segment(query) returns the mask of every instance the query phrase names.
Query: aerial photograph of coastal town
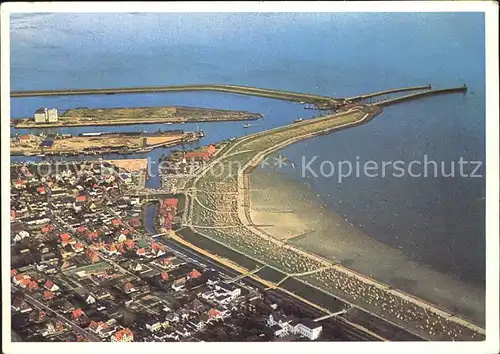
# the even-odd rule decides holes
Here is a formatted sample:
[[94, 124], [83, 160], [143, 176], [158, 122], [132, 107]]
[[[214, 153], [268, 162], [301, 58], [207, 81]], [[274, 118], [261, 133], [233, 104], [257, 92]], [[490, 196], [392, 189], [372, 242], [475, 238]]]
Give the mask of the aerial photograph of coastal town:
[[9, 295], [11, 342], [484, 342], [486, 338], [486, 113], [485, 12], [185, 12], [59, 12], [9, 13], [10, 58], [10, 120], [2, 115], [2, 129], [9, 130], [10, 170], [10, 221], [1, 236], [10, 262], [9, 284], [2, 286]]

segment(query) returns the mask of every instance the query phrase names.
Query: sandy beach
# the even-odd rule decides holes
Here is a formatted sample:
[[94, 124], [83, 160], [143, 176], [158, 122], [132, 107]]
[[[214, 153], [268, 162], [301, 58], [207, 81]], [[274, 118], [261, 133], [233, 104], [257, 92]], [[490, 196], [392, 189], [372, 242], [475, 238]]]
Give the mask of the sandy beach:
[[117, 160], [106, 160], [106, 162], [110, 163], [120, 168], [122, 168], [130, 172], [134, 172], [143, 171], [147, 169], [148, 160], [146, 159], [121, 159]]
[[459, 281], [449, 275], [440, 273], [411, 260], [400, 250], [381, 243], [362, 232], [340, 216], [326, 208], [324, 204], [307, 186], [275, 170], [267, 168], [266, 170], [256, 169], [251, 175], [251, 216], [253, 221], [269, 234], [279, 239], [342, 264], [356, 271], [370, 276], [379, 281], [398, 288], [484, 327], [485, 319], [485, 290]]

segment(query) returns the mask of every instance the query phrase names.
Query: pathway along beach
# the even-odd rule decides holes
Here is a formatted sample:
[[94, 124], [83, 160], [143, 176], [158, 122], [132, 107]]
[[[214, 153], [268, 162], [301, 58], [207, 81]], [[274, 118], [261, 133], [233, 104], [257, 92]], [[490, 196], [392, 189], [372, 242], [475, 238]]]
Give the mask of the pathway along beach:
[[251, 197], [251, 215], [252, 221], [273, 236], [294, 245], [334, 261], [340, 262], [349, 268], [372, 277], [377, 280], [400, 289], [482, 326], [485, 322], [485, 293], [483, 289], [459, 281], [448, 275], [437, 272], [411, 260], [398, 250], [375, 240], [348, 223], [340, 216], [326, 207], [319, 197], [315, 196], [305, 184], [272, 168], [261, 169], [257, 168], [250, 175]]

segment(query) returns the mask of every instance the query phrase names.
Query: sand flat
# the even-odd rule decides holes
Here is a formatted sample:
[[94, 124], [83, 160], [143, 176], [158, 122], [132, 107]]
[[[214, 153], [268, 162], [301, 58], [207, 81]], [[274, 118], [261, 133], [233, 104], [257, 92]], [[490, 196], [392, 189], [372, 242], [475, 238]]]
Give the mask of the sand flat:
[[[306, 222], [293, 212], [275, 212], [268, 210], [259, 211], [251, 210], [250, 215], [253, 222], [259, 226], [259, 228], [267, 232], [277, 238], [283, 241], [292, 239], [309, 233], [315, 229], [310, 227], [315, 223]], [[279, 220], [278, 223], [275, 221]]]
[[105, 160], [105, 162], [107, 162], [116, 166], [120, 168], [122, 168], [130, 172], [134, 172], [144, 170], [146, 170], [148, 161], [147, 159], [120, 159], [118, 160]]
[[[314, 224], [317, 231], [289, 240], [291, 244], [335, 261], [339, 261], [348, 267], [421, 298], [442, 308], [481, 325], [485, 324], [485, 289], [477, 286], [461, 282], [447, 274], [443, 274], [411, 260], [400, 250], [384, 244], [365, 234], [345, 221], [342, 217], [326, 208], [319, 198], [314, 195], [306, 186], [276, 171], [256, 169], [250, 176], [251, 189], [259, 190], [251, 193], [251, 208], [258, 211], [273, 210], [266, 218], [259, 214], [254, 223], [267, 223], [281, 226], [272, 228], [262, 228], [269, 233], [277, 232], [275, 237], [279, 238], [288, 233], [292, 233], [297, 230], [297, 225], [303, 223], [304, 228]], [[289, 216], [290, 212], [278, 213], [279, 209], [292, 211], [295, 217]]]

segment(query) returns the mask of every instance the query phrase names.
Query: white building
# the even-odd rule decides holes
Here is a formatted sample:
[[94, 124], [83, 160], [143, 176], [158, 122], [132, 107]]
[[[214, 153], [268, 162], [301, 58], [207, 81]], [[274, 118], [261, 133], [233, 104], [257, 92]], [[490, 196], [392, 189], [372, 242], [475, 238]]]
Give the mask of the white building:
[[241, 288], [239, 288], [231, 284], [221, 283], [215, 285], [215, 290], [214, 292], [215, 296], [220, 297], [227, 295], [230, 296], [231, 300], [236, 298], [241, 295]]
[[58, 120], [58, 116], [57, 109], [53, 108], [54, 109], [48, 109], [47, 112], [47, 121], [50, 122], [57, 122]]
[[87, 304], [94, 304], [96, 301], [94, 297], [92, 295], [88, 295], [88, 296], [85, 301], [86, 301]]
[[37, 109], [34, 115], [35, 124], [36, 123], [58, 122], [58, 116], [57, 109], [53, 108], [54, 109], [41, 108]]
[[319, 324], [311, 320], [305, 319], [306, 320], [302, 320], [295, 326], [294, 331], [295, 334], [298, 334], [308, 338], [311, 340], [313, 340], [317, 339], [320, 335], [322, 330], [322, 326]]
[[296, 320], [291, 316], [286, 316], [278, 312], [273, 312], [269, 317], [268, 324], [273, 330], [276, 336], [284, 336], [288, 334], [288, 333], [302, 336], [310, 339], [311, 340], [316, 340], [320, 336], [322, 329], [321, 325], [309, 319]]
[[35, 123], [45, 123], [47, 120], [47, 109], [40, 108], [35, 111], [34, 117]]
[[160, 321], [156, 319], [151, 319], [146, 322], [146, 327], [149, 331], [154, 332], [155, 332], [161, 329], [162, 327], [162, 325]]

